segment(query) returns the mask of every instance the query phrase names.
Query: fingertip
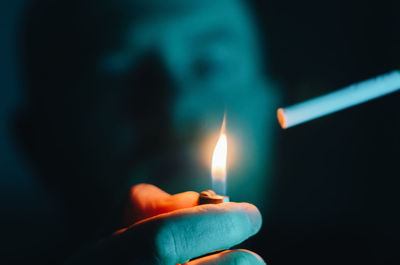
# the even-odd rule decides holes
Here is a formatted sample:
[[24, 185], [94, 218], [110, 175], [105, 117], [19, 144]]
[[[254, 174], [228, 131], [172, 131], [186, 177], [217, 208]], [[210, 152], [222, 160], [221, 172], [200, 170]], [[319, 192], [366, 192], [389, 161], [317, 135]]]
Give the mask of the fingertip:
[[199, 193], [194, 191], [185, 191], [187, 192], [179, 193], [183, 196], [193, 199], [198, 199], [199, 195]]
[[134, 192], [140, 191], [145, 189], [154, 188], [158, 188], [154, 186], [155, 185], [144, 183], [140, 183], [138, 184], [137, 184], [131, 187], [131, 191], [136, 191]]
[[253, 261], [249, 263], [251, 264], [255, 264], [266, 265], [266, 263], [261, 256], [260, 256], [256, 253], [252, 251], [244, 249], [236, 249], [238, 250], [233, 250], [231, 251], [239, 253], [245, 256], [247, 256], [247, 259]]
[[168, 194], [168, 193], [153, 185], [145, 183], [141, 183], [131, 187], [130, 190], [131, 200], [132, 198], [134, 202], [149, 202], [156, 199], [165, 198], [171, 195]]
[[197, 206], [198, 204], [199, 197], [199, 193], [194, 191], [189, 191], [182, 193], [185, 195], [182, 195], [192, 202], [192, 206]]
[[227, 250], [220, 253], [214, 254], [201, 258], [188, 262], [187, 265], [227, 265], [231, 264], [244, 265], [266, 265], [263, 259], [257, 254], [251, 251], [242, 249], [238, 249], [236, 250]]
[[262, 216], [260, 212], [256, 206], [252, 204], [248, 203], [240, 203], [241, 208], [245, 211], [248, 217], [253, 229], [253, 233], [255, 234], [256, 233], [261, 229], [262, 223]]
[[180, 193], [173, 195], [169, 198], [168, 199], [166, 203], [167, 205], [168, 203], [171, 208], [171, 210], [193, 207], [198, 205], [199, 194], [196, 192], [192, 191], [188, 191], [186, 192]]
[[158, 193], [167, 194], [167, 195], [169, 194], [159, 188], [151, 184], [144, 183], [140, 183], [131, 187], [130, 190], [131, 194], [151, 193]]

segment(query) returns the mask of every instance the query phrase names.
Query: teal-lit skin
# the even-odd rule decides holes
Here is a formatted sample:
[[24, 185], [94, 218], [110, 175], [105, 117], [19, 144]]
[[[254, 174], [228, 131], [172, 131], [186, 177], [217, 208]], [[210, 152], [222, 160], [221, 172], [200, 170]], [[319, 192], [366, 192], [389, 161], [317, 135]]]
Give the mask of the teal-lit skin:
[[[28, 80], [32, 95], [32, 104], [40, 137], [40, 151], [34, 150], [41, 171], [52, 181], [58, 176], [56, 184], [66, 191], [56, 191], [74, 199], [77, 208], [94, 198], [107, 204], [118, 199], [130, 185], [141, 182], [153, 183], [172, 193], [188, 190], [198, 191], [211, 188], [210, 171], [211, 154], [217, 140], [224, 113], [227, 117], [228, 149], [228, 195], [235, 201], [248, 201], [260, 207], [267, 205], [271, 160], [273, 156], [271, 133], [277, 124], [274, 118], [278, 98], [262, 68], [262, 57], [251, 15], [241, 1], [168, 1], [121, 1], [88, 1], [78, 4], [78, 10], [66, 4], [63, 13], [52, 12], [47, 19], [43, 14], [37, 20], [44, 23], [30, 23], [31, 31], [28, 53]], [[72, 195], [70, 191], [76, 189], [77, 182], [99, 196], [91, 196], [86, 188], [81, 188]]]
[[[276, 123], [271, 119], [276, 98], [271, 87], [267, 85], [260, 61], [262, 57], [256, 38], [256, 33], [246, 8], [240, 1], [195, 1], [190, 4], [175, 1], [179, 7], [173, 8], [158, 1], [151, 1], [157, 3], [153, 6], [149, 3], [144, 4], [147, 12], [139, 18], [127, 21], [123, 40], [100, 58], [101, 74], [110, 78], [131, 73], [133, 63], [141, 58], [144, 54], [152, 52], [169, 82], [160, 92], [156, 89], [150, 98], [155, 97], [165, 89], [174, 95], [166, 107], [169, 132], [169, 139], [162, 130], [153, 135], [154, 138], [164, 137], [167, 146], [161, 146], [142, 164], [131, 173], [133, 183], [137, 183], [139, 175], [144, 182], [156, 183], [172, 192], [187, 190], [200, 190], [210, 188], [210, 165], [212, 150], [216, 142], [224, 114], [226, 110], [229, 147], [228, 194], [235, 200], [252, 202], [262, 207], [268, 180], [268, 175], [264, 166], [268, 164], [271, 148], [269, 144], [270, 132]], [[166, 6], [177, 11], [172, 16], [165, 10]], [[158, 122], [150, 117], [148, 123]]]
[[[141, 170], [132, 173], [134, 183], [138, 174], [142, 175], [145, 182], [156, 183], [161, 179], [160, 185], [173, 193], [187, 189], [198, 190], [210, 188], [210, 165], [212, 150], [216, 142], [224, 113], [226, 110], [228, 138], [230, 139], [229, 153], [231, 157], [228, 178], [228, 193], [234, 200], [249, 201], [261, 206], [261, 195], [267, 183], [264, 165], [268, 160], [269, 147], [267, 144], [269, 127], [275, 122], [267, 120], [268, 110], [275, 99], [270, 88], [265, 85], [259, 60], [261, 58], [250, 19], [239, 1], [223, 1], [216, 3], [210, 1], [199, 5], [187, 12], [170, 17], [158, 14], [158, 20], [153, 21], [147, 17], [135, 23], [129, 31], [133, 40], [125, 48], [112, 53], [104, 58], [106, 71], [112, 71], [113, 65], [124, 68], [123, 61], [142, 53], [150, 47], [158, 55], [162, 65], [168, 73], [175, 95], [167, 109], [171, 123], [171, 135], [166, 149], [161, 150], [147, 160]], [[169, 170], [158, 170], [154, 163], [160, 163]], [[183, 146], [183, 150], [175, 151], [176, 145]], [[147, 178], [158, 174], [157, 180]], [[172, 159], [172, 166], [168, 164]], [[209, 137], [214, 137], [208, 142]]]
[[[233, 201], [248, 201], [262, 209], [267, 205], [271, 162], [273, 156], [272, 141], [272, 129], [277, 126], [274, 116], [278, 98], [262, 68], [261, 54], [250, 14], [241, 1], [228, 0], [214, 1], [128, 1], [89, 1], [50, 2], [32, 9], [26, 43], [28, 99], [25, 115], [31, 123], [26, 127], [24, 141], [39, 173], [66, 205], [72, 220], [74, 237], [90, 237], [104, 218], [115, 216], [116, 203], [125, 197], [132, 185], [142, 182], [151, 183], [171, 193], [211, 188], [210, 169], [211, 156], [225, 113], [228, 139], [228, 194]], [[121, 260], [129, 260], [136, 264], [171, 264], [180, 263], [213, 250], [232, 247], [256, 233], [261, 227], [261, 215], [253, 205], [228, 203], [223, 205], [205, 205], [174, 212], [146, 224], [126, 231], [110, 241], [88, 253], [82, 252], [69, 264], [89, 263], [94, 260], [108, 265], [110, 257], [116, 250]], [[240, 252], [190, 264], [213, 264], [219, 261], [224, 264], [263, 264], [257, 255]], [[170, 244], [162, 244], [164, 227], [172, 227], [177, 234], [177, 243], [190, 243], [193, 248], [183, 249], [180, 257], [171, 255]], [[143, 200], [151, 204], [158, 202], [157, 192], [131, 200], [139, 205]], [[162, 258], [151, 256], [154, 245], [162, 249]], [[183, 203], [197, 203], [197, 193], [189, 193], [196, 196]], [[207, 238], [201, 241], [207, 233], [214, 236], [211, 245]], [[63, 12], [56, 11], [61, 5]]]

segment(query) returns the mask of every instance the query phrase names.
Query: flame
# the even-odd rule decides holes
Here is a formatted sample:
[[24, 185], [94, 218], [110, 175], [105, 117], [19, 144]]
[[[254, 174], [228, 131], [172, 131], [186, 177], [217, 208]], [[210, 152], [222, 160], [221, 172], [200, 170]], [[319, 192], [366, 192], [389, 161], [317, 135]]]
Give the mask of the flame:
[[212, 160], [212, 166], [211, 170], [212, 180], [212, 187], [215, 192], [220, 195], [225, 195], [226, 191], [226, 172], [227, 150], [227, 137], [225, 131], [225, 116], [223, 122], [221, 129], [220, 136], [214, 150]]

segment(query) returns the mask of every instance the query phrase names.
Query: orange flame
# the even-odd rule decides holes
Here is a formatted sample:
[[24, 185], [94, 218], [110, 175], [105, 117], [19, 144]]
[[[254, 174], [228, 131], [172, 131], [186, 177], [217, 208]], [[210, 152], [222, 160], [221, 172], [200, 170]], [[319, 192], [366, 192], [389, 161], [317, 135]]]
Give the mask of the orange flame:
[[227, 137], [225, 131], [225, 116], [223, 122], [221, 129], [220, 136], [213, 153], [211, 173], [212, 177], [212, 183], [213, 189], [217, 194], [221, 195], [225, 195], [226, 191], [226, 172], [227, 150]]

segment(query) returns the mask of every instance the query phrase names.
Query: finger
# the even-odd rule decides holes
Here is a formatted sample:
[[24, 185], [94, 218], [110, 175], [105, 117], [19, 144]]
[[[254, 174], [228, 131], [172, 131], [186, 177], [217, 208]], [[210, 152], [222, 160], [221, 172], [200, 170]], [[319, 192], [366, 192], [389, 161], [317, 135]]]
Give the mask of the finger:
[[199, 196], [197, 192], [190, 191], [173, 195], [168, 194], [157, 187], [149, 184], [140, 184], [133, 186], [130, 190], [130, 200], [126, 211], [124, 223], [128, 226], [140, 220], [164, 213], [180, 209], [192, 207], [197, 205]]
[[230, 250], [224, 251], [220, 253], [211, 255], [204, 257], [186, 263], [183, 265], [264, 265], [266, 264], [260, 256], [253, 252], [246, 250], [242, 250]]
[[140, 221], [119, 235], [122, 239], [122, 245], [128, 245], [134, 239], [141, 239], [140, 243], [143, 250], [141, 254], [148, 259], [152, 257], [167, 262], [164, 264], [174, 264], [186, 262], [192, 258], [200, 256], [216, 250], [227, 249], [238, 244], [258, 232], [261, 226], [262, 221], [260, 213], [256, 207], [247, 203], [226, 203], [215, 205], [202, 205], [190, 208], [182, 209], [163, 214]]

